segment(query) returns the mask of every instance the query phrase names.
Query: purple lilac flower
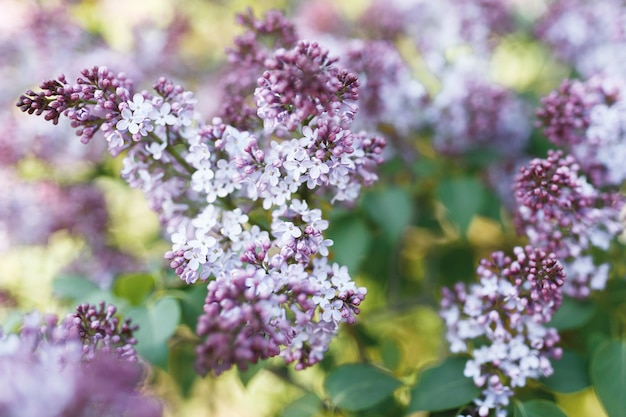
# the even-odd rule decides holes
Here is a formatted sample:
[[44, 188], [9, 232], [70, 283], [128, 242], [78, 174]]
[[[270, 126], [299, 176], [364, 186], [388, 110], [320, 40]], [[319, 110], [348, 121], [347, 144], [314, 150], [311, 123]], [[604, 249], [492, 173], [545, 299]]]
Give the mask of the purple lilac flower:
[[474, 401], [476, 414], [485, 417], [494, 409], [499, 417], [506, 415], [505, 408], [516, 388], [525, 386], [528, 379], [535, 379], [553, 374], [550, 358], [560, 359], [561, 349], [555, 345], [560, 341], [556, 329], [544, 327], [560, 305], [562, 297], [561, 288], [566, 280], [563, 268], [554, 255], [528, 246], [514, 248], [512, 257], [500, 252], [493, 252], [490, 258], [482, 259], [477, 269], [480, 282], [468, 286], [460, 282], [452, 289], [444, 288], [440, 314], [446, 323], [447, 330], [446, 337], [453, 353], [465, 353], [471, 355], [465, 367], [465, 376], [472, 378], [475, 384], [482, 389], [482, 396]]
[[225, 74], [221, 80], [223, 93], [218, 116], [226, 123], [242, 130], [246, 130], [258, 127], [259, 120], [256, 116], [256, 108], [249, 103], [257, 85], [257, 80], [264, 70], [265, 60], [272, 56], [275, 49], [282, 48], [292, 48], [298, 40], [294, 26], [282, 13], [276, 10], [270, 10], [260, 19], [256, 18], [250, 8], [246, 13], [237, 15], [237, 23], [244, 27], [246, 31], [234, 39], [234, 47], [227, 50], [228, 64], [224, 70]]
[[583, 170], [596, 186], [619, 186], [626, 178], [626, 170], [622, 162], [626, 154], [626, 83], [620, 78], [601, 76], [594, 76], [584, 81], [567, 80], [557, 89], [541, 100], [542, 106], [537, 112], [538, 124], [544, 128], [544, 133], [554, 143], [563, 147], [570, 153], [576, 157]]
[[83, 357], [87, 359], [92, 359], [95, 355], [97, 351], [102, 351], [114, 353], [121, 359], [125, 359], [132, 362], [137, 362], [137, 355], [134, 346], [137, 342], [132, 333], [138, 330], [138, 325], [131, 325], [130, 319], [126, 319], [122, 324], [116, 314], [118, 309], [112, 305], [107, 305], [101, 301], [98, 306], [86, 304], [82, 304], [76, 307], [76, 311], [71, 317], [71, 321], [73, 325], [78, 331], [80, 337], [83, 342]]
[[594, 185], [614, 187], [623, 183], [626, 178], [626, 172], [623, 161], [626, 156], [626, 127], [624, 123], [626, 112], [625, 86], [622, 79], [613, 77], [594, 76], [584, 81], [566, 80], [557, 90], [553, 91], [541, 100], [541, 107], [537, 112], [538, 123], [550, 141], [565, 148], [567, 152], [575, 156], [584, 171]]
[[[355, 287], [345, 267], [326, 262], [331, 241], [323, 237], [328, 225], [321, 210], [314, 206], [314, 194], [330, 201], [355, 201], [362, 186], [376, 181], [375, 167], [382, 162], [383, 138], [350, 129], [356, 112], [359, 85], [356, 75], [337, 65], [337, 60], [317, 43], [299, 42], [292, 49], [279, 49], [264, 61], [266, 71], [258, 73], [258, 87], [254, 94], [258, 107], [256, 129], [246, 130], [217, 118], [206, 124], [195, 110], [195, 100], [190, 92], [162, 78], [154, 85], [155, 94], [134, 92], [129, 79], [98, 67], [85, 71], [75, 87], [62, 78], [45, 82], [40, 93], [28, 91], [17, 105], [24, 111], [44, 116], [54, 122], [63, 114], [72, 120], [80, 133], [89, 139], [102, 132], [112, 154], [125, 153], [122, 177], [133, 187], [142, 189], [172, 241], [172, 250], [165, 255], [175, 273], [185, 282], [210, 281], [204, 313], [196, 329], [202, 340], [198, 348], [197, 369], [206, 374], [211, 369], [218, 374], [229, 367], [280, 354], [287, 362], [296, 362], [299, 369], [319, 362], [341, 322], [353, 323], [366, 289]], [[232, 317], [233, 326], [217, 337], [223, 317]], [[246, 320], [254, 320], [254, 330], [238, 326]], [[220, 360], [225, 348], [233, 355]]]
[[155, 399], [142, 392], [143, 371], [138, 363], [122, 359], [105, 349], [96, 349], [85, 355], [78, 329], [73, 326], [71, 318], [58, 325], [55, 315], [42, 316], [36, 312], [25, 316], [20, 334], [5, 334], [0, 330], [0, 379], [0, 414], [8, 417], [45, 415], [54, 417], [109, 416], [129, 415], [150, 417], [162, 415], [162, 405]]
[[471, 63], [468, 67], [460, 64], [446, 72], [442, 77], [442, 89], [432, 100], [431, 104], [428, 108], [430, 124], [434, 130], [433, 147], [442, 154], [449, 156], [458, 156], [470, 151], [483, 150], [488, 149], [506, 157], [515, 158], [523, 151], [530, 134], [530, 127], [528, 121], [529, 110], [525, 103], [510, 90], [487, 80], [481, 77], [476, 67]]
[[341, 56], [341, 63], [359, 76], [360, 81], [359, 94], [359, 111], [355, 120], [355, 124], [364, 128], [385, 131], [394, 130], [397, 135], [404, 136], [423, 127], [425, 121], [421, 115], [428, 100], [425, 87], [412, 75], [409, 67], [393, 44], [386, 41], [369, 41], [354, 40], [345, 42]]
[[515, 219], [519, 233], [528, 236], [531, 245], [554, 253], [566, 266], [568, 277], [564, 291], [570, 296], [579, 297], [588, 297], [591, 289], [602, 289], [607, 277], [606, 266], [598, 266], [597, 276], [590, 270], [591, 266], [588, 256], [592, 247], [597, 247], [607, 250], [612, 240], [623, 230], [620, 220], [620, 212], [624, 204], [624, 198], [617, 192], [603, 192], [590, 185], [580, 171], [580, 166], [572, 156], [565, 156], [562, 151], [550, 151], [546, 159], [535, 158], [526, 166], [521, 168], [515, 182], [515, 195], [519, 206]]
[[[363, 23], [371, 25], [371, 33], [380, 33], [386, 37], [396, 37], [400, 32], [413, 39], [420, 53], [431, 70], [436, 74], [448, 65], [446, 51], [454, 47], [467, 46], [471, 47], [474, 53], [483, 56], [490, 54], [501, 36], [511, 31], [514, 26], [511, 12], [505, 2], [498, 0], [467, 1], [469, 0], [421, 1], [409, 2], [399, 0], [395, 1], [375, 1], [364, 14]], [[375, 14], [379, 9], [392, 9], [381, 13], [382, 19], [372, 19], [367, 17]], [[393, 24], [393, 18], [399, 19]]]
[[606, 74], [624, 76], [623, 61], [626, 56], [626, 34], [623, 27], [626, 22], [626, 15], [622, 0], [604, 0], [600, 1], [580, 0], [559, 0], [552, 3], [542, 18], [536, 25], [535, 30], [536, 36], [551, 47], [554, 54], [560, 59], [575, 67], [584, 77], [600, 72]]

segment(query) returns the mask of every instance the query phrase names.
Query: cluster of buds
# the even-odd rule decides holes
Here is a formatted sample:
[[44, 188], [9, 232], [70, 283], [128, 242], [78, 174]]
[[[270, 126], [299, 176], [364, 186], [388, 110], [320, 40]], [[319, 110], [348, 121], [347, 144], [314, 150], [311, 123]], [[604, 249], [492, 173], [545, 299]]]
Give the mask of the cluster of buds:
[[602, 266], [595, 272], [590, 266], [590, 248], [597, 247], [607, 250], [613, 238], [621, 232], [620, 212], [625, 200], [618, 193], [609, 191], [603, 192], [592, 186], [581, 172], [580, 167], [575, 158], [560, 151], [550, 151], [546, 159], [534, 159], [526, 166], [521, 168], [515, 182], [515, 194], [518, 205], [515, 220], [519, 233], [528, 236], [531, 245], [554, 253], [566, 266], [569, 277], [564, 291], [570, 296], [587, 297], [592, 289], [603, 289], [608, 276], [606, 266]]

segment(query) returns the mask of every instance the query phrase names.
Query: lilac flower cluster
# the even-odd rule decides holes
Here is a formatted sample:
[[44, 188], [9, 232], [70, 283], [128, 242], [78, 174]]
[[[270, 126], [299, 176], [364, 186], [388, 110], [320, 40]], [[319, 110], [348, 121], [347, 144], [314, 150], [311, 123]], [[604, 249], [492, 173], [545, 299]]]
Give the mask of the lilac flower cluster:
[[562, 146], [570, 153], [575, 156], [582, 167], [596, 186], [619, 186], [626, 178], [626, 171], [622, 162], [626, 154], [626, 126], [624, 126], [626, 102], [626, 86], [621, 78], [600, 76], [594, 76], [584, 81], [572, 80], [565, 80], [560, 87], [542, 99], [540, 108], [537, 112], [538, 122], [549, 140], [557, 145]]
[[471, 355], [465, 367], [465, 376], [472, 378], [475, 384], [482, 389], [482, 396], [474, 401], [477, 413], [481, 417], [490, 415], [491, 410], [495, 410], [497, 416], [505, 416], [507, 406], [515, 388], [525, 386], [527, 379], [535, 379], [553, 374], [550, 358], [560, 359], [561, 349], [555, 345], [560, 341], [556, 329], [544, 327], [561, 303], [561, 288], [565, 281], [564, 269], [553, 254], [527, 246], [514, 248], [512, 257], [500, 252], [493, 252], [490, 258], [482, 259], [477, 269], [480, 283], [468, 285], [457, 283], [453, 290], [444, 287], [440, 313], [447, 326], [446, 337], [453, 353], [465, 353]]
[[76, 307], [76, 312], [70, 316], [73, 324], [83, 342], [83, 357], [87, 359], [92, 359], [97, 351], [111, 352], [115, 352], [120, 359], [125, 359], [132, 362], [136, 362], [138, 358], [134, 346], [137, 342], [132, 333], [138, 330], [138, 325], [131, 325], [131, 320], [127, 318], [123, 323], [120, 323], [119, 318], [115, 316], [117, 312], [117, 308], [113, 305], [107, 305], [101, 301], [98, 306], [87, 304], [82, 304]]
[[234, 38], [234, 47], [227, 50], [228, 62], [224, 75], [221, 79], [223, 93], [218, 114], [224, 123], [235, 126], [244, 131], [258, 127], [259, 120], [256, 116], [257, 109], [250, 101], [256, 87], [259, 76], [265, 69], [265, 61], [273, 56], [273, 51], [280, 48], [291, 49], [296, 45], [298, 39], [294, 25], [280, 12], [276, 10], [270, 10], [261, 18], [256, 18], [250, 8], [246, 13], [237, 14], [237, 22], [246, 29], [244, 33]]
[[622, 0], [604, 0], [600, 1], [580, 0], [559, 0], [552, 3], [535, 27], [536, 36], [550, 46], [554, 54], [562, 60], [575, 67], [577, 71], [586, 77], [596, 73], [616, 75], [625, 75], [622, 63], [626, 54], [626, 35], [624, 31], [626, 16]]
[[[74, 416], [113, 416], [128, 415], [149, 417], [162, 415], [162, 405], [155, 399], [142, 392], [141, 385], [143, 378], [141, 368], [138, 363], [122, 359], [110, 351], [97, 347], [86, 354], [79, 328], [75, 327], [71, 316], [59, 325], [56, 316], [48, 315], [42, 318], [37, 312], [24, 316], [23, 325], [19, 334], [12, 333], [6, 334], [0, 330], [0, 372], [12, 378], [0, 378], [0, 413], [4, 416], [28, 416], [43, 415], [55, 417]], [[105, 317], [101, 325], [106, 326], [112, 319]], [[32, 387], [37, 387], [37, 395], [33, 395]]]
[[258, 74], [258, 86], [254, 93], [258, 130], [247, 130], [216, 118], [207, 125], [195, 111], [193, 94], [162, 78], [154, 86], [155, 93], [133, 93], [131, 80], [101, 67], [85, 70], [75, 84], [69, 84], [64, 76], [42, 83], [40, 92], [29, 91], [19, 99], [18, 108], [56, 122], [62, 114], [70, 119], [84, 143], [101, 131], [113, 156], [126, 150], [122, 177], [133, 187], [142, 189], [174, 244], [166, 256], [172, 268], [186, 283], [211, 280], [203, 314], [198, 323], [199, 344], [197, 368], [204, 374], [210, 369], [218, 373], [233, 365], [245, 367], [248, 362], [279, 354], [288, 362], [297, 362], [299, 369], [319, 361], [341, 322], [353, 323], [366, 291], [353, 283], [345, 268], [327, 262], [329, 240], [322, 235], [329, 225], [315, 205], [318, 198], [350, 202], [356, 199], [362, 186], [376, 181], [375, 168], [381, 162], [385, 139], [349, 129], [357, 112], [358, 82], [355, 75], [337, 65], [337, 60], [317, 43], [300, 41], [291, 49], [280, 48], [264, 61], [265, 71]]
[[459, 64], [442, 75], [442, 90], [433, 98], [432, 105], [428, 107], [429, 123], [434, 131], [433, 146], [437, 152], [449, 156], [458, 156], [467, 152], [488, 149], [508, 158], [513, 158], [521, 154], [528, 141], [530, 130], [528, 122], [529, 108], [510, 90], [480, 77], [478, 68], [471, 64], [468, 69]]
[[534, 159], [525, 167], [521, 168], [515, 183], [515, 192], [518, 208], [515, 219], [519, 233], [528, 236], [531, 245], [553, 252], [566, 266], [568, 278], [564, 291], [570, 296], [579, 297], [587, 297], [592, 289], [603, 289], [608, 277], [608, 265], [603, 265], [594, 270], [590, 252], [591, 247], [597, 247], [607, 250], [613, 238], [621, 232], [620, 211], [624, 204], [624, 198], [615, 192], [603, 192], [589, 184], [574, 157], [570, 155], [564, 155], [562, 151], [550, 151], [546, 159]]

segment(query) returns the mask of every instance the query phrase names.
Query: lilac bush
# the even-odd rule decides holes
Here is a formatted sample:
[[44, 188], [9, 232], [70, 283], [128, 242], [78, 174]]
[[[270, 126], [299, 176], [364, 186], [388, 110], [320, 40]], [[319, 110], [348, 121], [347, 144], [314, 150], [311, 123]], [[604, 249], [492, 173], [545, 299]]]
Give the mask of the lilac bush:
[[[97, 290], [77, 277], [57, 279], [61, 296], [81, 304], [61, 326], [51, 321], [31, 352], [35, 357], [10, 360], [17, 369], [28, 361], [83, 382], [81, 371], [102, 368], [102, 377], [124, 378], [121, 397], [112, 398], [104, 381], [99, 398], [90, 396], [95, 378], [60, 392], [52, 381], [48, 392], [60, 416], [79, 397], [78, 411], [105, 405], [127, 407], [129, 398], [138, 398], [130, 415], [160, 413], [160, 406], [136, 390], [141, 378], [124, 367], [150, 363], [178, 377], [181, 367], [192, 368], [202, 378], [218, 378], [235, 371], [244, 385], [262, 368], [307, 394], [284, 408], [285, 416], [306, 408], [308, 415], [404, 415], [422, 411], [443, 416], [563, 415], [567, 405], [560, 394], [592, 395], [599, 399], [598, 411], [619, 416], [626, 405], [612, 394], [622, 389], [624, 261], [625, 101], [621, 63], [625, 6], [619, 1], [556, 0], [542, 9], [503, 0], [373, 1], [351, 15], [326, 0], [295, 5], [287, 12], [272, 9], [258, 16], [251, 8], [235, 17], [240, 29], [220, 66], [189, 70], [175, 64], [187, 16], [174, 18], [156, 53], [138, 41], [133, 52], [146, 58], [134, 67], [74, 26], [62, 6], [49, 16], [33, 13], [33, 44], [67, 36], [76, 55], [82, 41], [99, 62], [76, 59], [58, 77], [42, 82], [37, 90], [24, 85], [16, 107], [39, 118], [11, 115], [0, 137], [0, 182], [18, 184], [23, 191], [17, 198], [0, 199], [0, 236], [11, 245], [40, 243], [58, 230], [83, 238], [95, 256], [68, 269], [98, 283]], [[11, 139], [27, 131], [25, 120], [45, 120], [64, 133], [41, 134], [63, 146], [71, 135], [88, 150], [74, 159], [89, 159], [99, 167], [89, 179], [110, 177], [114, 165], [126, 184], [142, 193], [161, 226], [161, 240], [168, 248], [148, 267], [108, 242], [110, 219], [102, 194], [88, 181], [62, 185], [49, 181], [28, 182], [18, 173], [28, 154]], [[531, 82], [508, 82], [493, 71], [498, 59], [518, 47], [542, 56], [529, 59], [539, 70]], [[442, 330], [424, 337], [446, 342], [426, 355], [401, 318], [422, 308], [434, 313]], [[34, 222], [5, 220], [17, 209], [45, 205], [48, 213]], [[301, 382], [294, 373], [315, 366], [323, 375], [323, 388]], [[30, 342], [27, 324], [20, 335], [4, 336], [6, 346]], [[48, 345], [74, 352], [49, 364]], [[40, 49], [15, 48], [5, 41], [0, 47], [14, 57]], [[118, 307], [89, 304], [95, 295], [115, 300]], [[43, 152], [35, 157], [53, 167], [56, 156]], [[181, 359], [180, 352], [194, 351], [193, 363]], [[199, 104], [206, 96], [213, 101], [213, 111]], [[25, 74], [31, 83], [50, 74]], [[137, 320], [121, 322], [117, 311]], [[190, 381], [175, 380], [188, 393]], [[98, 150], [120, 161], [117, 166]], [[564, 81], [560, 68], [571, 70]], [[403, 385], [410, 396], [396, 392]]]

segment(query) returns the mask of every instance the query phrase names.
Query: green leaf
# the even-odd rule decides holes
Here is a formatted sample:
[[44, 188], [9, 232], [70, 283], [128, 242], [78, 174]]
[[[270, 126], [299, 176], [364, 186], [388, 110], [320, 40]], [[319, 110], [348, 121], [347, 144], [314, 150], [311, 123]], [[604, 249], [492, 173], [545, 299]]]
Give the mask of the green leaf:
[[133, 305], [140, 305], [149, 295], [153, 291], [155, 284], [154, 278], [151, 274], [141, 273], [134, 273], [120, 276], [115, 281], [113, 285], [113, 293], [118, 297], [126, 299]]
[[322, 403], [320, 399], [313, 393], [309, 393], [288, 404], [283, 410], [282, 417], [310, 417], [314, 415], [320, 411], [322, 407]]
[[190, 285], [184, 290], [179, 290], [174, 294], [180, 301], [183, 323], [187, 325], [190, 329], [195, 330], [198, 318], [203, 312], [204, 303], [207, 295], [207, 287], [206, 283], [197, 283]]
[[198, 376], [194, 369], [195, 358], [196, 358], [194, 346], [188, 343], [177, 343], [169, 350], [168, 372], [180, 389], [183, 397], [188, 398], [194, 382]]
[[127, 317], [130, 317], [135, 324], [139, 325], [139, 330], [134, 334], [138, 341], [136, 349], [140, 356], [154, 364], [165, 368], [167, 367], [168, 351], [168, 346], [167, 341], [175, 331], [180, 321], [181, 314], [179, 303], [174, 298], [168, 297], [163, 297], [153, 304], [133, 308], [128, 311]]
[[487, 197], [486, 189], [480, 181], [474, 177], [457, 177], [442, 180], [437, 189], [437, 197], [447, 209], [449, 219], [458, 225], [462, 233], [465, 234], [474, 215], [480, 211], [484, 204]]
[[328, 230], [328, 235], [335, 243], [329, 248], [334, 255], [334, 261], [342, 265], [346, 265], [351, 273], [356, 272], [359, 268], [366, 256], [372, 240], [372, 235], [369, 228], [359, 216], [343, 216], [335, 219], [331, 223], [331, 229]]
[[622, 417], [626, 416], [626, 378], [626, 341], [610, 341], [601, 345], [592, 355], [590, 370], [590, 375], [597, 395], [608, 414], [612, 417]]
[[389, 242], [394, 243], [398, 241], [402, 236], [407, 226], [411, 223], [413, 216], [414, 205], [408, 191], [399, 187], [386, 187], [367, 194], [363, 197], [363, 206], [370, 218], [382, 229], [385, 236]]
[[267, 366], [267, 361], [259, 361], [255, 364], [251, 363], [247, 365], [247, 369], [243, 370], [238, 368], [238, 374], [241, 381], [243, 385], [247, 387], [251, 380], [263, 369]]
[[440, 411], [460, 407], [472, 401], [480, 395], [480, 389], [474, 384], [472, 379], [464, 376], [464, 371], [467, 358], [457, 357], [449, 357], [444, 362], [437, 366], [427, 369], [422, 372], [416, 385], [411, 391], [411, 400], [407, 411], [410, 413], [418, 411]]
[[52, 284], [52, 290], [54, 295], [62, 299], [70, 300], [75, 302], [84, 300], [87, 295], [91, 293], [100, 291], [99, 287], [94, 282], [90, 281], [86, 278], [78, 276], [67, 276], [63, 277], [59, 277], [54, 280]]
[[399, 347], [391, 340], [386, 338], [381, 341], [380, 348], [381, 356], [385, 367], [391, 370], [394, 370], [400, 365], [402, 357], [402, 353]]
[[577, 328], [582, 326], [593, 317], [596, 310], [594, 303], [576, 300], [564, 296], [562, 304], [550, 321], [547, 326], [549, 327], [553, 327], [560, 331]]
[[525, 402], [516, 402], [514, 409], [514, 417], [567, 417], [567, 415], [554, 403], [547, 400], [533, 400]]
[[364, 410], [376, 405], [390, 396], [402, 383], [389, 374], [373, 366], [365, 364], [348, 364], [336, 368], [329, 373], [324, 383], [325, 388], [333, 404], [342, 409], [350, 411], [355, 411]]
[[552, 361], [554, 372], [550, 377], [541, 379], [541, 382], [548, 388], [553, 391], [561, 393], [572, 393], [580, 391], [590, 386], [591, 384], [588, 372], [589, 364], [587, 359], [583, 356], [571, 351], [564, 351], [561, 359]]

